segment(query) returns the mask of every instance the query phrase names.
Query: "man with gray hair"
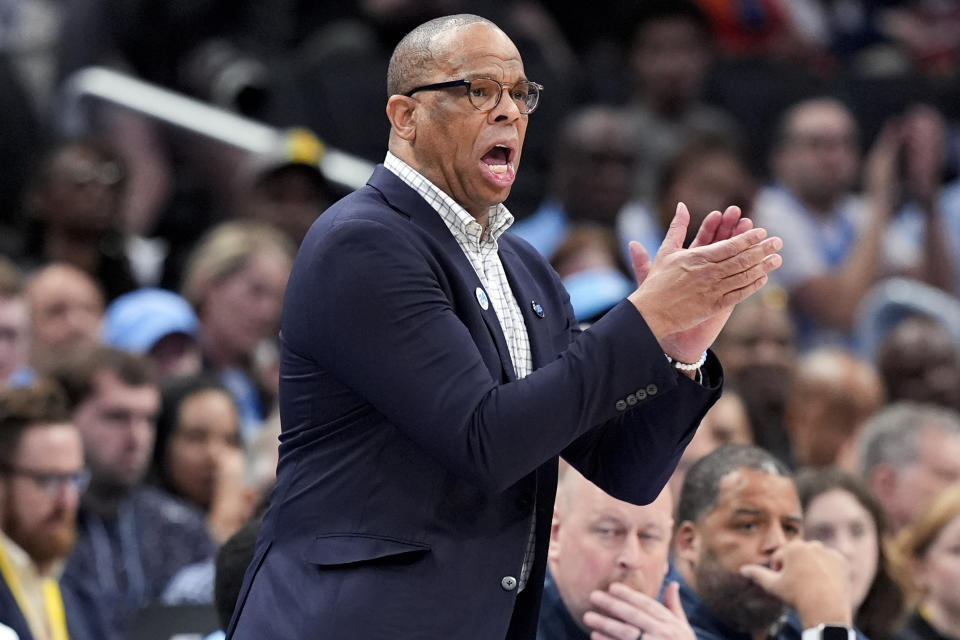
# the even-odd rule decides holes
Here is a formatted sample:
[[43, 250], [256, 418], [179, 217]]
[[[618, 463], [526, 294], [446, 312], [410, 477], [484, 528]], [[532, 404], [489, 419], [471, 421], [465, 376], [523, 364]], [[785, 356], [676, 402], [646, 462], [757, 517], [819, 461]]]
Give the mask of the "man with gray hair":
[[545, 572], [559, 454], [613, 497], [641, 505], [658, 496], [705, 411], [718, 397], [722, 371], [707, 350], [736, 304], [759, 289], [779, 263], [780, 240], [742, 219], [736, 206], [706, 218], [690, 250], [682, 247], [690, 215], [682, 205], [654, 263], [641, 248], [633, 260], [639, 286], [588, 330], [581, 333], [558, 275], [528, 243], [504, 233], [514, 219], [503, 204], [515, 180], [527, 124], [540, 99], [541, 87], [527, 78], [517, 47], [497, 25], [475, 15], [439, 18], [416, 28], [397, 45], [388, 70], [389, 152], [366, 185], [338, 202], [320, 217], [305, 237], [288, 282], [281, 323], [280, 406], [282, 429], [276, 486], [228, 633], [235, 640], [304, 638], [384, 640], [397, 638], [534, 639]]
[[935, 406], [899, 401], [876, 414], [867, 421], [859, 437], [860, 467], [862, 476], [884, 509], [892, 531], [897, 531], [909, 523], [935, 495], [950, 484], [960, 481], [960, 415], [953, 411]]

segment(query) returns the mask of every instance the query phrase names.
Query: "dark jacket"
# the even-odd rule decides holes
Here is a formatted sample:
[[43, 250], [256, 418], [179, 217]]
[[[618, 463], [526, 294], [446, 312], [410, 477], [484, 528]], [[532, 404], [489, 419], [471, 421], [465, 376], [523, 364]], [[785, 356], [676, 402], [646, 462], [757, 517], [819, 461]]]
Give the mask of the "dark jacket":
[[[639, 312], [626, 300], [581, 334], [564, 289], [550, 265], [526, 242], [505, 233], [499, 240], [499, 255], [527, 325], [534, 373], [517, 382], [495, 310], [477, 302], [482, 284], [441, 217], [413, 190], [381, 165], [366, 186], [337, 203], [317, 220], [305, 239], [288, 283], [281, 326], [280, 411], [283, 426], [277, 484], [234, 616], [233, 639], [343, 639], [449, 638], [486, 640], [535, 637], [560, 454], [608, 493], [633, 503], [649, 503], [660, 493], [704, 413], [718, 396], [721, 370], [714, 357], [706, 365], [711, 387], [700, 386], [672, 369]], [[535, 513], [536, 555], [528, 585], [519, 594], [516, 584]]]

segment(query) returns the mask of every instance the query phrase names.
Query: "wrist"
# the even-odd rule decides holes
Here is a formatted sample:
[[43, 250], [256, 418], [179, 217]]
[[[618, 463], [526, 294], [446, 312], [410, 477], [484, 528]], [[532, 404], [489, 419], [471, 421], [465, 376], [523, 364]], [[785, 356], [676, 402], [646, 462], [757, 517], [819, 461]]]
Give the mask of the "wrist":
[[706, 361], [707, 355], [707, 351], [703, 351], [699, 358], [693, 362], [685, 362], [679, 359], [676, 359], [665, 353], [666, 360], [675, 368], [682, 371], [696, 371], [700, 369]]

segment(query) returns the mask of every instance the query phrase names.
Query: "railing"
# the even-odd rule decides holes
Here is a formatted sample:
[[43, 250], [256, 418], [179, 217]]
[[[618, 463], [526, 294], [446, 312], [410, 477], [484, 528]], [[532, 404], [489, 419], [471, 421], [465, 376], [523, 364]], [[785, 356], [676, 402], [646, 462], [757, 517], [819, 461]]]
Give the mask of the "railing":
[[[69, 77], [63, 86], [61, 127], [66, 134], [82, 134], [89, 128], [88, 102], [92, 99], [102, 101], [134, 111], [162, 122], [255, 154], [272, 155], [285, 155], [293, 133], [252, 120], [113, 70], [101, 67], [89, 67], [76, 72]], [[358, 188], [366, 183], [374, 168], [372, 163], [336, 149], [326, 147], [318, 165], [329, 180], [351, 189]]]

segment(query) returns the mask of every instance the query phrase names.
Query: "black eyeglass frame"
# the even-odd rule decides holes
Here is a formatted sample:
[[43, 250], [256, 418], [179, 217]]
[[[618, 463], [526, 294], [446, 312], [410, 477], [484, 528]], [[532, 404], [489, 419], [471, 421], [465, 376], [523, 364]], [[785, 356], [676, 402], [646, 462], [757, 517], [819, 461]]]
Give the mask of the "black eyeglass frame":
[[426, 91], [439, 90], [461, 86], [467, 87], [469, 96], [469, 90], [472, 82], [476, 80], [482, 80], [492, 82], [500, 86], [494, 105], [487, 109], [482, 109], [473, 104], [471, 99], [469, 104], [479, 111], [484, 112], [488, 112], [497, 108], [503, 96], [504, 90], [513, 88], [519, 84], [524, 83], [536, 87], [538, 95], [537, 102], [532, 109], [525, 112], [521, 111], [521, 115], [528, 115], [534, 112], [539, 105], [539, 95], [545, 88], [538, 83], [532, 81], [526, 80], [521, 81], [512, 85], [505, 85], [491, 78], [481, 77], [473, 80], [461, 79], [429, 84], [416, 87], [403, 94], [405, 97], [412, 97], [413, 94], [420, 91]]
[[28, 478], [32, 481], [43, 491], [51, 495], [56, 495], [65, 486], [70, 485], [81, 494], [85, 491], [91, 480], [91, 472], [85, 468], [72, 473], [60, 473], [26, 468], [0, 461], [0, 475], [16, 475]]

